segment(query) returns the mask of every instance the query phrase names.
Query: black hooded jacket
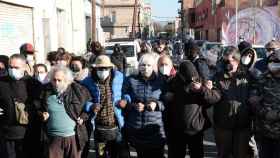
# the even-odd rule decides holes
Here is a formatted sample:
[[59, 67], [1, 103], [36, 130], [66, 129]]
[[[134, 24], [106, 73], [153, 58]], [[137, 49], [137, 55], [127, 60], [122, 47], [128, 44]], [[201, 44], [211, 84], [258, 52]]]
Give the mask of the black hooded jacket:
[[167, 116], [167, 126], [171, 133], [175, 131], [180, 131], [184, 133], [192, 135], [204, 130], [204, 129], [209, 128], [211, 124], [208, 117], [206, 113], [206, 109], [212, 105], [220, 100], [220, 96], [219, 92], [215, 88], [211, 89], [211, 90], [202, 85], [202, 89], [198, 92], [191, 91], [191, 82], [200, 82], [200, 78], [198, 73], [194, 65], [189, 61], [185, 61], [180, 64], [178, 73], [177, 73], [176, 77], [172, 80], [169, 91], [173, 93], [174, 97], [172, 103], [172, 105], [168, 107]]

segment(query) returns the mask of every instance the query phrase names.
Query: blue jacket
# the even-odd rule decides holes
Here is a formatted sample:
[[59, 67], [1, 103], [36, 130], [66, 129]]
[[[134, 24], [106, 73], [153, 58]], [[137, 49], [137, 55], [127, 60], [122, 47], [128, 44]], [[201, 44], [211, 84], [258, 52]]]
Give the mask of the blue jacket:
[[[112, 85], [112, 100], [114, 108], [115, 115], [117, 119], [119, 127], [120, 128], [122, 128], [124, 125], [124, 117], [123, 117], [121, 108], [117, 105], [119, 100], [121, 100], [122, 94], [122, 86], [124, 78], [124, 76], [121, 72], [113, 70], [112, 72], [113, 76]], [[85, 106], [85, 110], [86, 112], [90, 112], [91, 107], [97, 104], [100, 104], [100, 91], [94, 79], [90, 76], [86, 77], [81, 83], [83, 85], [88, 89], [90, 93], [92, 98], [91, 104], [89, 103]]]
[[[129, 141], [133, 144], [153, 146], [155, 147], [163, 144], [165, 140], [165, 136], [163, 128], [162, 112], [164, 111], [164, 106], [160, 98], [162, 94], [161, 90], [163, 83], [154, 73], [150, 80], [144, 81], [140, 75], [132, 76], [128, 77], [123, 86], [123, 94], [125, 99], [127, 100], [128, 104], [124, 112], [125, 114], [125, 127], [124, 125], [126, 135]], [[146, 108], [143, 112], [139, 112], [135, 107], [135, 103], [136, 104], [140, 102], [145, 105], [152, 101], [157, 103], [156, 111], [150, 111]]]

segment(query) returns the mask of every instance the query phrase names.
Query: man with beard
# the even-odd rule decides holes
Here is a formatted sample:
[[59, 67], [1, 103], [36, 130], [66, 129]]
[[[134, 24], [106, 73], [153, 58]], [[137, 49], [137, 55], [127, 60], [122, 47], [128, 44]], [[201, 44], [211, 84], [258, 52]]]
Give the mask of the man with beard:
[[85, 120], [88, 118], [86, 114], [81, 111], [83, 111], [83, 107], [90, 98], [89, 92], [83, 87], [77, 83], [73, 82], [73, 78], [71, 70], [62, 65], [58, 65], [51, 70], [50, 75], [50, 79], [51, 83], [47, 85], [45, 89], [42, 94], [42, 110], [40, 113], [42, 119], [46, 124], [45, 132], [47, 136], [48, 142], [48, 157], [51, 158], [79, 158], [82, 151], [87, 140], [88, 140], [86, 128], [84, 124]]

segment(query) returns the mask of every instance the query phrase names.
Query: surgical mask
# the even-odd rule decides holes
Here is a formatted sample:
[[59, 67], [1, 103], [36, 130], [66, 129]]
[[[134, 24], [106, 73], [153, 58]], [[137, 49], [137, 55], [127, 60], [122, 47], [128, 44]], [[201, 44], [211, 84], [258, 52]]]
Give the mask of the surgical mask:
[[40, 75], [39, 73], [37, 77], [36, 77], [38, 81], [42, 83], [43, 84], [44, 84], [48, 83], [47, 74], [48, 73], [40, 73]]
[[251, 58], [248, 56], [243, 56], [241, 60], [242, 64], [245, 65], [249, 65], [251, 61]]
[[27, 58], [26, 59], [29, 64], [34, 65], [35, 64], [33, 55], [27, 55]]
[[159, 69], [159, 70], [162, 75], [166, 75], [169, 76], [172, 68], [168, 66], [161, 66]]
[[153, 67], [151, 66], [140, 65], [139, 70], [139, 71], [142, 75], [142, 76], [146, 77], [150, 77], [152, 75], [153, 71]]
[[273, 73], [278, 72], [280, 71], [280, 63], [269, 63], [268, 66], [269, 71]]
[[20, 80], [23, 76], [24, 78], [24, 71], [20, 69], [10, 68], [9, 69], [9, 73], [10, 77], [11, 77], [16, 80]]
[[110, 70], [98, 70], [97, 73], [98, 78], [102, 80], [106, 80], [109, 76], [110, 74]]

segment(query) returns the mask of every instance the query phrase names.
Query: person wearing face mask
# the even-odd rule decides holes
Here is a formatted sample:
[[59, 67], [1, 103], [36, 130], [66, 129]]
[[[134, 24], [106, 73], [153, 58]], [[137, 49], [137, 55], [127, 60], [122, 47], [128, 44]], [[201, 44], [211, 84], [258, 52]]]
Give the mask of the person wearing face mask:
[[44, 85], [48, 83], [49, 83], [48, 72], [47, 66], [43, 64], [37, 64], [35, 65], [34, 66], [34, 78], [38, 80], [40, 82], [42, 82], [40, 83]]
[[[24, 56], [19, 54], [15, 54], [10, 57], [9, 63], [8, 76], [1, 77], [0, 86], [0, 100], [1, 104], [0, 107], [1, 111], [0, 118], [1, 125], [0, 130], [0, 153], [1, 157], [9, 158], [20, 157], [26, 158], [29, 157], [38, 157], [37, 148], [39, 136], [35, 134], [39, 132], [33, 122], [37, 119], [36, 114], [32, 112], [37, 108], [36, 99], [38, 102], [41, 89], [41, 84], [37, 81], [31, 77], [25, 74], [25, 70], [26, 60]], [[33, 151], [28, 147], [33, 146]]]
[[[241, 68], [240, 68], [243, 73], [248, 73], [250, 78], [251, 84], [251, 86], [255, 83], [257, 79], [261, 77], [261, 74], [258, 73], [254, 67], [257, 60], [257, 55], [256, 51], [252, 48], [248, 47], [249, 48], [246, 48], [242, 51], [241, 60], [240, 62]], [[251, 139], [249, 144], [250, 146], [250, 154], [251, 154], [253, 158], [255, 158], [259, 157], [258, 154], [258, 150], [254, 135], [253, 131], [252, 134]], [[254, 130], [252, 127], [252, 131]], [[254, 125], [254, 122], [253, 123]]]
[[266, 73], [268, 71], [267, 66], [267, 61], [270, 55], [275, 51], [280, 49], [280, 42], [275, 40], [273, 40], [269, 42], [265, 45], [266, 51], [267, 49], [266, 57], [265, 57], [262, 59], [256, 62], [255, 67], [254, 65], [254, 69], [256, 72], [254, 73], [262, 74]]
[[89, 70], [86, 66], [86, 60], [80, 56], [74, 56], [76, 57], [72, 57], [72, 59], [70, 63], [70, 69], [72, 70], [74, 77], [75, 81], [80, 82], [86, 78], [89, 74]]
[[249, 142], [251, 134], [252, 116], [250, 107], [248, 103], [248, 100], [250, 92], [250, 82], [249, 75], [240, 70], [240, 54], [237, 48], [230, 46], [225, 52], [223, 58], [223, 64], [224, 70], [217, 74], [214, 81], [215, 85], [221, 93], [221, 100], [214, 105], [214, 122], [215, 138], [217, 146], [218, 152], [218, 157], [225, 158], [229, 157], [238, 158], [244, 158], [249, 156]]
[[9, 57], [5, 55], [0, 55], [0, 77], [3, 77], [8, 75], [8, 69]]
[[174, 69], [172, 61], [170, 57], [165, 55], [163, 56], [161, 56], [158, 61], [158, 68], [160, 75], [166, 76], [169, 77], [174, 77], [176, 74], [176, 70]]
[[207, 85], [203, 84], [199, 75], [195, 67], [191, 62], [187, 60], [181, 63], [175, 78], [171, 81], [168, 92], [174, 95], [171, 101], [167, 106], [167, 127], [168, 152], [168, 156], [173, 158], [185, 158], [186, 154], [186, 144], [188, 147], [191, 158], [204, 158], [203, 143], [203, 132], [211, 126], [210, 120], [208, 116], [206, 111], [211, 105], [216, 103], [220, 100], [221, 96], [219, 92], [211, 83]]
[[31, 76], [33, 76], [34, 70], [33, 71], [33, 67], [36, 63], [35, 56], [35, 50], [32, 44], [28, 43], [23, 44], [20, 48], [20, 55], [21, 53], [24, 57], [25, 56], [27, 62], [26, 67], [26, 72]]
[[161, 89], [163, 86], [163, 81], [158, 77], [154, 71], [154, 66], [158, 64], [155, 61], [152, 54], [144, 54], [139, 61], [139, 74], [129, 76], [124, 83], [123, 88], [123, 100], [119, 103], [124, 110], [125, 116], [125, 122], [124, 129], [125, 137], [134, 148], [135, 146], [138, 157], [143, 158], [148, 158], [152, 157], [159, 158], [163, 158], [164, 150], [165, 139], [165, 135], [163, 126], [162, 113], [164, 111], [164, 107], [163, 103], [160, 98], [162, 93]]
[[254, 91], [257, 91], [250, 97], [250, 101], [255, 117], [255, 136], [259, 151], [259, 158], [278, 158], [280, 155], [279, 146], [280, 148], [280, 120], [279, 122], [280, 114], [280, 104], [279, 100], [280, 90], [280, 51], [276, 51], [270, 55], [267, 60], [267, 67], [268, 71], [263, 77], [259, 79], [257, 83], [253, 88]]
[[128, 144], [124, 140], [121, 132], [124, 125], [124, 119], [123, 115], [122, 110], [119, 105], [122, 95], [122, 86], [124, 78], [124, 74], [114, 69], [115, 65], [111, 61], [109, 57], [105, 55], [101, 55], [96, 58], [94, 63], [90, 66], [92, 67], [91, 75], [82, 81], [81, 84], [88, 88], [90, 92], [93, 99], [92, 100], [93, 105], [85, 107], [86, 111], [91, 114], [92, 130], [90, 131], [94, 132], [94, 140], [96, 145], [97, 157], [100, 158], [106, 157], [106, 153], [108, 153], [110, 157], [128, 158], [129, 156]]

